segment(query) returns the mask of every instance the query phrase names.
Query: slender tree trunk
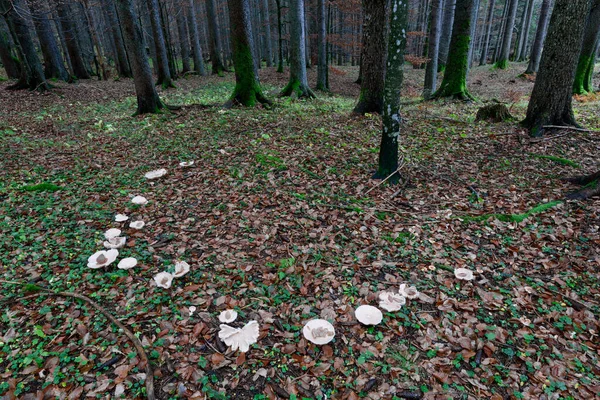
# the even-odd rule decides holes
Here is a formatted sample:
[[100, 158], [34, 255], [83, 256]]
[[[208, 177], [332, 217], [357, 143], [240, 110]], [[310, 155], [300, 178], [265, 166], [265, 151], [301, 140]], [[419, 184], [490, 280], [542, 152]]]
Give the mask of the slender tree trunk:
[[279, 52], [277, 73], [278, 72], [283, 74], [283, 36], [282, 32], [283, 28], [283, 22], [281, 12], [282, 7], [281, 0], [276, 0], [277, 11], [278, 29], [278, 52]]
[[82, 4], [85, 18], [90, 30], [90, 32], [94, 46], [96, 49], [95, 53], [96, 55], [95, 59], [99, 64], [101, 72], [98, 74], [100, 80], [104, 80], [108, 79], [108, 73], [104, 55], [104, 50], [100, 41], [96, 26], [94, 23], [93, 15], [89, 8], [88, 0], [84, 0], [84, 4]]
[[178, 34], [180, 54], [182, 59], [182, 63], [183, 67], [182, 71], [183, 75], [191, 70], [190, 61], [190, 47], [188, 41], [189, 34], [187, 28], [186, 17], [187, 6], [183, 6], [185, 7], [180, 7], [176, 14], [176, 22], [178, 30]]
[[132, 77], [132, 72], [130, 67], [127, 53], [123, 41], [123, 37], [121, 27], [113, 0], [105, 0], [104, 5], [105, 15], [109, 24], [116, 53], [115, 54], [115, 62], [117, 71], [119, 76], [127, 78]]
[[145, 50], [142, 46], [143, 41], [141, 27], [136, 24], [137, 18], [134, 11], [133, 0], [116, 0], [117, 10], [122, 27], [125, 46], [129, 55], [132, 69], [136, 95], [137, 95], [137, 110], [136, 115], [148, 113], [158, 113], [164, 106], [155, 89], [151, 69], [146, 56]]
[[85, 10], [83, 5], [80, 1], [76, 1], [71, 4], [71, 9], [72, 13], [71, 17], [73, 20], [76, 31], [76, 35], [85, 65], [91, 75], [93, 75], [92, 64], [96, 64], [96, 70], [97, 68], [97, 62], [93, 44], [92, 36], [91, 34], [89, 25], [85, 16]]
[[270, 102], [262, 93], [256, 72], [255, 64], [253, 58], [254, 53], [252, 48], [253, 44], [250, 19], [251, 18], [249, 0], [228, 0], [234, 68], [236, 79], [236, 85], [232, 96], [226, 106], [230, 107], [237, 104], [245, 106], [253, 106], [257, 103], [270, 104]]
[[431, 5], [430, 28], [428, 42], [428, 52], [427, 56], [429, 60], [426, 67], [423, 95], [424, 99], [429, 99], [436, 89], [437, 85], [438, 61], [439, 45], [441, 32], [442, 12], [442, 0], [433, 0]]
[[305, 47], [304, 0], [291, 0], [289, 12], [290, 24], [290, 78], [288, 83], [281, 93], [281, 96], [290, 96], [300, 98], [314, 98], [315, 95], [308, 85], [306, 62]]
[[387, 61], [387, 70], [383, 100], [384, 105], [382, 116], [383, 127], [379, 155], [378, 169], [373, 178], [384, 179], [395, 174], [388, 181], [395, 184], [399, 179], [398, 173], [393, 174], [398, 170], [398, 140], [400, 133], [401, 116], [400, 111], [400, 95], [403, 78], [404, 53], [406, 45], [406, 37], [408, 10], [408, 4], [406, 0], [391, 0], [391, 4]]
[[496, 40], [493, 58], [494, 65], [496, 63], [500, 56], [501, 51], [502, 47], [502, 39], [503, 39], [508, 17], [508, 11], [510, 7], [510, 0], [503, 0], [505, 1], [502, 15], [501, 22], [498, 33], [496, 36]]
[[318, 0], [317, 8], [318, 40], [318, 56], [317, 79], [317, 83], [316, 90], [329, 91], [328, 69], [327, 60], [327, 43], [326, 20], [325, 0]]
[[534, 0], [529, 0], [526, 18], [525, 23], [522, 34], [520, 37], [520, 42], [518, 52], [516, 57], [517, 61], [524, 61], [527, 56], [527, 51], [529, 40], [529, 33], [531, 25], [531, 22], [533, 14], [534, 4]]
[[530, 130], [530, 134], [535, 137], [542, 136], [547, 125], [577, 126], [572, 108], [572, 97], [573, 85], [585, 29], [585, 24], [580, 22], [585, 20], [590, 10], [590, 0], [557, 0], [552, 15], [538, 73], [529, 103], [526, 119], [521, 123]]
[[593, 0], [592, 7], [587, 19], [583, 40], [574, 82], [573, 90], [574, 94], [584, 95], [594, 91], [592, 81], [598, 45], [600, 30], [600, 0]]
[[9, 79], [19, 79], [21, 75], [21, 68], [19, 60], [13, 55], [10, 36], [9, 28], [4, 19], [5, 18], [0, 18], [0, 59]]
[[148, 0], [146, 2], [150, 16], [150, 20], [156, 49], [157, 65], [158, 76], [157, 78], [156, 85], [160, 85], [164, 88], [174, 87], [168, 62], [168, 58], [165, 40], [160, 20], [159, 5], [157, 0]]
[[47, 16], [49, 12], [47, 4], [42, 2], [30, 8], [37, 35], [44, 60], [44, 73], [46, 78], [54, 78], [66, 81], [70, 78], [61, 58], [59, 49], [49, 20]]
[[471, 21], [471, 31], [470, 35], [471, 39], [469, 47], [468, 60], [468, 64], [467, 75], [471, 66], [473, 58], [473, 54], [475, 50], [475, 41], [477, 36], [476, 34], [477, 30], [477, 26], [479, 14], [479, 10], [480, 0], [474, 0], [474, 3], [472, 11]]
[[444, 0], [444, 13], [442, 25], [442, 30], [440, 39], [440, 43], [438, 69], [441, 72], [445, 70], [448, 60], [448, 56], [452, 34], [452, 31], [454, 22], [456, 5], [457, 0]]
[[173, 43], [168, 16], [167, 12], [166, 7], [167, 6], [164, 1], [156, 0], [158, 5], [159, 14], [160, 20], [161, 25], [164, 36], [165, 45], [167, 53], [167, 57], [170, 73], [171, 79], [176, 79], [178, 72], [175, 56], [173, 48]]
[[215, 0], [206, 0], [206, 4], [208, 21], [208, 27], [210, 38], [210, 53], [212, 65], [212, 74], [221, 74], [226, 69], [223, 63], [222, 52], [222, 46], [220, 33], [217, 21], [216, 6]]
[[495, 3], [496, 0], [490, 0], [488, 7], [488, 12], [486, 20], [485, 32], [485, 36], [481, 55], [480, 62], [481, 66], [488, 64], [487, 63], [490, 41], [494, 13]]
[[467, 90], [466, 80], [468, 68], [468, 56], [471, 39], [471, 19], [473, 15], [474, 0], [457, 0], [456, 7], [453, 30], [449, 52], [452, 56], [449, 59], [440, 88], [436, 92], [433, 97], [436, 98], [449, 97], [464, 100], [473, 100], [474, 98]]
[[76, 29], [72, 19], [72, 14], [68, 3], [62, 2], [58, 2], [57, 9], [67, 49], [73, 70], [74, 76], [79, 79], [89, 79], [90, 75], [85, 64], [83, 57], [76, 35]]
[[188, 29], [190, 33], [190, 38], [192, 45], [194, 65], [194, 70], [197, 74], [202, 76], [206, 74], [205, 69], [202, 48], [200, 42], [200, 38], [197, 26], [196, 11], [196, 7], [195, 0], [189, 0], [189, 8], [187, 16]]
[[543, 0], [540, 13], [536, 34], [531, 52], [530, 60], [525, 74], [535, 74], [538, 70], [547, 29], [552, 4], [552, 0]]
[[495, 65], [496, 68], [503, 69], [507, 69], [511, 46], [512, 38], [516, 17], [518, 5], [518, 0], [510, 0], [510, 5], [508, 11], [508, 17], [506, 23], [500, 55]]
[[358, 102], [354, 109], [354, 113], [362, 114], [369, 113], [381, 113], [383, 105], [384, 82], [385, 78], [386, 40], [385, 34], [386, 30], [386, 4], [387, 0], [363, 0], [364, 17], [363, 38], [363, 47], [361, 57], [362, 78], [361, 83], [361, 89]]
[[266, 67], [272, 67], [273, 65], [272, 43], [271, 32], [270, 16], [269, 9], [269, 0], [262, 0], [262, 10], [264, 23], [265, 41], [265, 47]]

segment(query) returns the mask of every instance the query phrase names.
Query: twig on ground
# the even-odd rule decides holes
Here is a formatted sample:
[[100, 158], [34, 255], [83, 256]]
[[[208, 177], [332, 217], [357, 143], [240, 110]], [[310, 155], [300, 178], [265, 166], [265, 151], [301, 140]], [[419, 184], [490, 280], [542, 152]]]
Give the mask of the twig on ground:
[[556, 129], [569, 130], [581, 132], [589, 132], [587, 133], [594, 132], [600, 132], [600, 131], [595, 131], [583, 128], [580, 128], [572, 126], [568, 126], [550, 125], [546, 125], [541, 128], [546, 129]]
[[398, 173], [403, 168], [404, 164], [404, 160], [402, 159], [400, 166], [391, 174], [374, 186], [372, 187], [364, 193], [366, 195], [376, 188], [382, 185], [383, 184], [393, 176]]

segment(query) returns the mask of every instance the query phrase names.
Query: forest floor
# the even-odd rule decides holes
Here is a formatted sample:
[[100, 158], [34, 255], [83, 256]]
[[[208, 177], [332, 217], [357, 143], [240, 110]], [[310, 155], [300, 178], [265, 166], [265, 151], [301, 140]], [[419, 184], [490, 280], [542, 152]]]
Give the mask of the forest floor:
[[[475, 67], [469, 87], [481, 102], [418, 102], [423, 71], [407, 68], [402, 111], [405, 120], [401, 137], [403, 183], [391, 187], [370, 179], [376, 166], [381, 122], [377, 115], [351, 116], [357, 90], [355, 68], [336, 68], [330, 73], [334, 95], [303, 102], [277, 98], [272, 109], [221, 109], [233, 88], [233, 76], [180, 78], [177, 89], [160, 93], [168, 103], [184, 106], [173, 113], [136, 117], [132, 81], [63, 83], [47, 94], [5, 91], [8, 82], [0, 82], [0, 310], [0, 395], [7, 399], [144, 397], [144, 364], [126, 335], [86, 302], [29, 290], [8, 281], [33, 282], [54, 290], [88, 295], [137, 335], [144, 345], [154, 371], [157, 398], [306, 399], [406, 398], [505, 399], [590, 399], [600, 395], [600, 211], [600, 199], [561, 201], [574, 187], [558, 178], [597, 171], [600, 152], [600, 133], [558, 130], [541, 140], [531, 140], [517, 122], [523, 118], [533, 82], [516, 77], [526, 66], [516, 63], [505, 71]], [[353, 310], [360, 304], [376, 305], [379, 291], [397, 290], [402, 281], [416, 286], [422, 295], [394, 313], [385, 313], [382, 325], [366, 328], [355, 321]], [[228, 351], [217, 339], [218, 313], [228, 307], [239, 311], [237, 326], [254, 319], [260, 323], [260, 339], [245, 355]], [[128, 240], [120, 255], [136, 257], [140, 263], [132, 270], [87, 268], [87, 258], [101, 248], [105, 230], [121, 227]], [[320, 317], [333, 321], [337, 337], [328, 345], [318, 347], [304, 340], [300, 331], [307, 320]], [[476, 111], [487, 99], [507, 102], [516, 120], [503, 123], [474, 122]], [[588, 96], [574, 102], [578, 121], [591, 130], [600, 131], [599, 98]], [[167, 290], [155, 286], [152, 276], [172, 266], [177, 258], [189, 262], [192, 270]], [[288, 76], [262, 70], [262, 82], [273, 99]], [[147, 222], [139, 232], [113, 220], [118, 212]], [[473, 281], [457, 281], [452, 270], [465, 266], [476, 273]], [[166, 167], [168, 175], [149, 182], [144, 173]], [[129, 199], [138, 194], [149, 198], [146, 206], [134, 206]], [[180, 168], [179, 161], [196, 161], [192, 167]]]

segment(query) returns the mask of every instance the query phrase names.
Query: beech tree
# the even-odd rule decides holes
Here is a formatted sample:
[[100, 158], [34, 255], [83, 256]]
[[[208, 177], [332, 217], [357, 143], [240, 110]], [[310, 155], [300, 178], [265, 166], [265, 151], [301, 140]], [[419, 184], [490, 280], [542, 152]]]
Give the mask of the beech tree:
[[600, 0], [593, 0], [592, 7], [587, 19], [582, 45], [581, 51], [575, 76], [573, 92], [580, 95], [590, 93], [594, 91], [592, 81], [598, 46], [600, 30]]
[[431, 6], [430, 25], [430, 29], [428, 41], [428, 51], [427, 55], [429, 60], [427, 63], [425, 77], [423, 97], [428, 100], [435, 91], [437, 85], [438, 63], [439, 44], [441, 31], [442, 11], [443, 0], [433, 0]]
[[543, 0], [537, 26], [536, 34], [531, 51], [530, 61], [524, 74], [534, 74], [538, 71], [544, 42], [546, 35], [550, 15], [550, 11], [552, 4], [552, 0]]
[[557, 0], [556, 1], [542, 55], [539, 69], [529, 103], [526, 118], [521, 124], [529, 129], [531, 136], [537, 137], [543, 135], [547, 125], [560, 126], [577, 126], [572, 107], [572, 95], [574, 79], [582, 44], [585, 26], [581, 21], [585, 21], [590, 9], [590, 0]]
[[317, 0], [317, 16], [318, 44], [317, 81], [316, 90], [327, 91], [329, 90], [329, 79], [327, 59], [327, 36], [326, 19], [325, 0]]

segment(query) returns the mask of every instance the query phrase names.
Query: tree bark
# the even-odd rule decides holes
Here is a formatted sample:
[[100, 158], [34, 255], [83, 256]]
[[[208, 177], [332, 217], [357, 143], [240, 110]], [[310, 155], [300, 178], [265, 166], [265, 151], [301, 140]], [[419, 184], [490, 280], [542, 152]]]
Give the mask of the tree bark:
[[271, 29], [269, 7], [269, 0], [262, 0], [262, 10], [264, 23], [265, 41], [265, 49], [266, 67], [273, 67], [273, 57], [272, 46]]
[[9, 28], [4, 19], [0, 17], [0, 59], [9, 79], [19, 79], [21, 75], [21, 68], [19, 60], [13, 54], [11, 43]]
[[490, 0], [488, 7], [488, 12], [486, 20], [485, 35], [480, 61], [479, 65], [482, 66], [487, 64], [488, 55], [492, 28], [494, 13], [495, 4], [495, 0]]
[[531, 52], [530, 60], [527, 68], [524, 74], [535, 74], [538, 70], [547, 29], [550, 15], [550, 11], [552, 3], [552, 0], [543, 0], [542, 4], [535, 37]]
[[583, 40], [574, 82], [573, 90], [574, 94], [584, 95], [593, 92], [592, 80], [599, 40], [600, 28], [600, 0], [593, 0], [592, 7], [587, 19]]
[[165, 40], [162, 27], [160, 20], [159, 5], [157, 0], [147, 0], [147, 5], [150, 16], [150, 20], [156, 49], [158, 77], [157, 78], [156, 85], [160, 85], [164, 88], [175, 87], [172, 81], [171, 74], [168, 62], [168, 58]]
[[278, 31], [278, 63], [277, 72], [282, 74], [284, 70], [283, 67], [283, 33], [282, 35], [283, 27], [283, 22], [281, 12], [282, 7], [281, 0], [276, 0], [277, 11]]
[[221, 37], [217, 20], [216, 8], [216, 4], [215, 0], [206, 0], [206, 4], [208, 21], [208, 27], [210, 38], [210, 53], [212, 65], [212, 74], [221, 74], [226, 69], [223, 63]]
[[371, 113], [381, 113], [383, 105], [383, 98], [385, 74], [386, 40], [385, 34], [386, 30], [386, 0], [363, 0], [364, 19], [363, 36], [363, 47], [361, 57], [361, 67], [362, 74], [360, 95], [357, 104], [354, 109], [354, 113], [360, 114]]
[[188, 19], [187, 19], [189, 34], [190, 32], [190, 38], [192, 45], [194, 65], [194, 70], [197, 74], [202, 76], [206, 74], [205, 69], [202, 48], [200, 42], [200, 38], [197, 26], [196, 11], [196, 7], [195, 0], [189, 0], [189, 9], [187, 15]]
[[546, 125], [570, 126], [577, 126], [572, 108], [572, 95], [573, 85], [586, 24], [580, 22], [585, 20], [590, 10], [590, 0], [557, 0], [551, 19], [549, 29], [536, 80], [529, 103], [526, 119], [521, 124], [529, 129], [531, 136], [537, 137], [542, 136]]
[[534, 4], [534, 0], [530, 0], [528, 6], [526, 18], [522, 33], [520, 36], [520, 41], [519, 48], [517, 54], [516, 61], [524, 61], [527, 56], [527, 51], [529, 40], [529, 33], [531, 25], [531, 22], [533, 14]]
[[179, 8], [176, 13], [176, 22], [178, 30], [178, 34], [180, 55], [182, 60], [182, 73], [184, 74], [191, 70], [190, 63], [190, 48], [188, 40], [189, 35], [186, 22], [187, 18], [186, 14], [187, 8], [186, 6]]
[[122, 30], [113, 0], [105, 0], [103, 7], [106, 17], [110, 27], [110, 32], [114, 46], [115, 52], [115, 62], [117, 71], [119, 76], [127, 78], [132, 77], [132, 73], [124, 43], [123, 42], [123, 37]]
[[442, 30], [440, 38], [439, 60], [438, 65], [438, 71], [441, 72], [445, 70], [448, 59], [448, 55], [449, 51], [455, 14], [456, 6], [456, 0], [444, 0], [444, 13], [442, 25]]
[[64, 65], [57, 42], [54, 35], [50, 21], [47, 16], [50, 13], [46, 3], [41, 2], [33, 5], [30, 9], [32, 14], [32, 18], [36, 31], [44, 61], [44, 73], [46, 78], [55, 78], [65, 81], [69, 81], [69, 75]]
[[502, 47], [497, 61], [494, 67], [501, 69], [506, 69], [508, 65], [509, 58], [513, 33], [516, 17], [518, 5], [518, 0], [510, 0], [506, 24], [503, 36]]
[[76, 35], [76, 30], [75, 25], [71, 19], [73, 15], [71, 11], [68, 3], [62, 2], [58, 2], [57, 6], [57, 10], [68, 53], [70, 58], [74, 76], [79, 79], [89, 79], [90, 75], [86, 66]]
[[328, 67], [327, 62], [327, 43], [326, 20], [325, 0], [318, 0], [317, 8], [318, 42], [318, 55], [317, 78], [317, 83], [316, 90], [329, 91]]
[[442, 0], [433, 0], [431, 6], [430, 25], [430, 29], [428, 41], [428, 52], [427, 56], [429, 60], [426, 67], [423, 95], [424, 99], [428, 100], [435, 91], [437, 86], [438, 61], [439, 45], [441, 32], [442, 10]]

